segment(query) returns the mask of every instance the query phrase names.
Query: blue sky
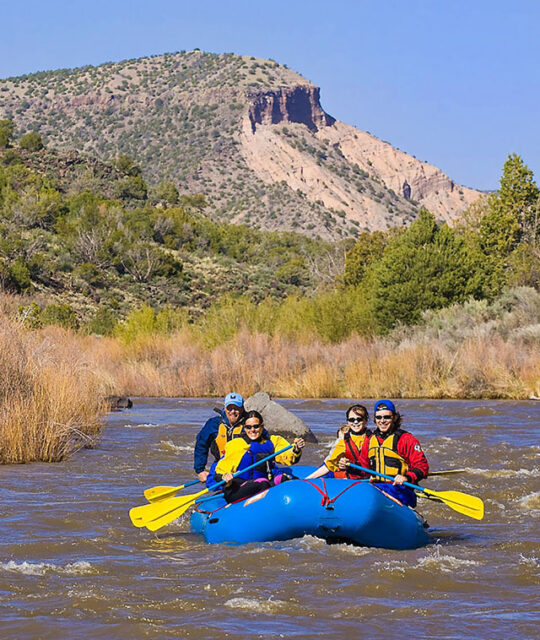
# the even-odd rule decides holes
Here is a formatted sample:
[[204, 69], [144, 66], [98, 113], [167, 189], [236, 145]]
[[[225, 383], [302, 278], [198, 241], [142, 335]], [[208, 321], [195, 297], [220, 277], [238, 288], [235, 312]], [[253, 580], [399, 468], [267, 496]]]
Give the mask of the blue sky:
[[441, 168], [459, 183], [479, 189], [496, 189], [507, 153], [519, 153], [540, 182], [540, 37], [540, 1], [464, 0], [303, 0], [256, 2], [252, 0], [69, 0], [24, 0], [3, 5], [0, 44], [0, 78], [43, 70], [81, 66], [195, 48], [217, 53], [229, 52], [272, 59], [287, 65], [321, 87], [321, 104], [330, 115], [371, 133], [401, 149]]

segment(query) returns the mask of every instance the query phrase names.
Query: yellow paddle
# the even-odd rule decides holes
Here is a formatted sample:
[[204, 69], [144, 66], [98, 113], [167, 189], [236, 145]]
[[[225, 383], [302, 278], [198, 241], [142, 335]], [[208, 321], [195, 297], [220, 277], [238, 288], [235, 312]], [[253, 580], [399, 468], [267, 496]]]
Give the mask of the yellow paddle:
[[132, 524], [137, 527], [145, 527], [152, 531], [156, 530], [175, 520], [183, 514], [195, 500], [209, 491], [208, 488], [196, 494], [191, 494], [187, 496], [174, 497], [153, 503], [132, 508], [129, 513]]
[[[157, 530], [175, 520], [179, 517], [201, 496], [214, 489], [227, 483], [223, 479], [222, 481], [198, 493], [185, 496], [168, 498], [156, 502], [132, 508], [129, 513], [132, 524], [137, 527], [145, 527], [151, 531]], [[292, 448], [295, 445], [291, 444], [286, 447], [234, 473], [233, 478], [260, 465]]]
[[200, 482], [200, 480], [196, 479], [176, 487], [170, 486], [158, 486], [147, 489], [143, 492], [146, 499], [150, 502], [156, 502], [164, 499], [170, 497], [174, 497], [175, 494], [182, 489], [196, 484]]
[[[484, 516], [484, 506], [483, 502], [480, 498], [456, 491], [435, 491], [404, 481], [403, 485], [410, 487], [425, 494], [428, 498], [442, 502], [454, 510], [475, 519], [482, 520]], [[394, 477], [348, 462], [348, 466], [361, 470], [369, 474], [382, 477], [392, 481]]]

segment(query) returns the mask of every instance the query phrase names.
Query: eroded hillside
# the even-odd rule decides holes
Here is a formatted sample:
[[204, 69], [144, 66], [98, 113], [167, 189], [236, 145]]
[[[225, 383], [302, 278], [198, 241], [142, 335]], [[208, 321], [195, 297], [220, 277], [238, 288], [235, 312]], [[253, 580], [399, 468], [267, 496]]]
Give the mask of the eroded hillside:
[[319, 101], [319, 89], [298, 74], [273, 61], [192, 51], [69, 70], [38, 73], [0, 81], [0, 117], [13, 119], [20, 134], [35, 129], [53, 146], [63, 150], [76, 149], [109, 160], [120, 153], [130, 154], [143, 169], [146, 180], [157, 182], [164, 179], [173, 181], [182, 193], [205, 193], [215, 217], [227, 221], [242, 222], [266, 230], [296, 230], [308, 235], [336, 239], [370, 230], [410, 223], [424, 205], [441, 220], [452, 221], [479, 193], [459, 186], [435, 167], [423, 163], [364, 132], [336, 120], [324, 112]]

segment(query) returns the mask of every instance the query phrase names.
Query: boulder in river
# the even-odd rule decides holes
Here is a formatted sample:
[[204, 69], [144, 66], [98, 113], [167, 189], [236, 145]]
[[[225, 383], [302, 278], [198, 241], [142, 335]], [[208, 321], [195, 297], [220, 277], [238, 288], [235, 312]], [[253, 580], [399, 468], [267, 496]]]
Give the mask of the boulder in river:
[[132, 408], [133, 404], [132, 400], [125, 396], [117, 396], [113, 395], [105, 397], [105, 401], [109, 406], [111, 410], [119, 410], [127, 408]]
[[271, 434], [280, 435], [290, 440], [299, 437], [305, 438], [306, 442], [317, 443], [317, 438], [303, 420], [284, 407], [273, 400], [267, 392], [259, 392], [251, 396], [245, 400], [245, 407], [246, 411], [255, 410], [259, 411], [263, 417], [265, 426]]

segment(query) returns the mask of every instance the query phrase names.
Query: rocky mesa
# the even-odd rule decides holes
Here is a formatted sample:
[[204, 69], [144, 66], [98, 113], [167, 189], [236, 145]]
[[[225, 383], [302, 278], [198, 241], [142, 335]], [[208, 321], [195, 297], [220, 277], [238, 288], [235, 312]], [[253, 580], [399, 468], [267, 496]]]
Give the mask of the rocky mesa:
[[109, 161], [120, 153], [127, 153], [141, 166], [148, 181], [172, 180], [182, 193], [204, 193], [215, 218], [271, 230], [290, 230], [334, 240], [373, 230], [411, 223], [422, 205], [434, 213], [439, 220], [451, 223], [480, 193], [459, 185], [434, 166], [418, 160], [367, 133], [331, 117], [321, 107], [318, 88], [293, 71], [270, 60], [192, 51], [69, 70], [50, 71], [0, 80], [0, 118], [13, 118], [19, 133], [37, 130], [52, 147], [85, 152]]

